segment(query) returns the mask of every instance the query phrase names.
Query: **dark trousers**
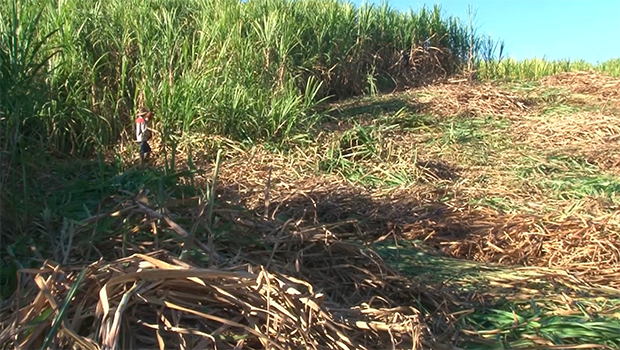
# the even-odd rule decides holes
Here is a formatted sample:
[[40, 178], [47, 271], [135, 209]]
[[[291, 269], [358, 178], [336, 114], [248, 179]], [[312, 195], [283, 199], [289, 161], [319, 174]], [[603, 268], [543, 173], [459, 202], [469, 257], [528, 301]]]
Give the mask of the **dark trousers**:
[[144, 141], [140, 142], [140, 159], [143, 160], [145, 159], [146, 155], [150, 153], [151, 152], [151, 148], [147, 141]]

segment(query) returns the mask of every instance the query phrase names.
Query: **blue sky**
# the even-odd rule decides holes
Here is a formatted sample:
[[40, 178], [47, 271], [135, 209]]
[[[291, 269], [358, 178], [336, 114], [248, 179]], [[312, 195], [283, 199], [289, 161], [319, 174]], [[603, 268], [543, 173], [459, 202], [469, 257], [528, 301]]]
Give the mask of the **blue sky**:
[[[404, 10], [421, 8], [425, 4], [430, 8], [436, 3], [441, 5], [444, 15], [456, 16], [467, 22], [467, 8], [470, 4], [477, 13], [475, 22], [478, 26], [479, 33], [490, 34], [493, 38], [505, 40], [505, 56], [517, 59], [536, 58], [583, 60], [593, 63], [601, 62], [613, 58], [620, 58], [620, 0], [447, 0], [387, 0], [393, 8]], [[358, 6], [363, 0], [351, 0]], [[380, 3], [380, 0], [370, 2]]]

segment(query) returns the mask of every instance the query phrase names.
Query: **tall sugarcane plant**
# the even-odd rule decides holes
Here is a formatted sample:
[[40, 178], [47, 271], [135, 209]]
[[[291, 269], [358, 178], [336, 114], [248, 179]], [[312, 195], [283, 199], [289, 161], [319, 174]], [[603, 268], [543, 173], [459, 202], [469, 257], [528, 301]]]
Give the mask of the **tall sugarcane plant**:
[[[316, 103], [327, 97], [345, 97], [420, 82], [432, 75], [448, 75], [456, 72], [467, 51], [466, 28], [456, 18], [443, 18], [439, 7], [406, 12], [395, 10], [386, 4], [378, 6], [366, 4], [359, 7], [336, 0], [255, 0], [244, 2], [233, 0], [155, 0], [151, 1], [49, 0], [41, 3], [38, 12], [28, 2], [13, 0], [11, 5], [27, 25], [20, 33], [23, 46], [9, 46], [14, 16], [8, 9], [3, 12], [3, 57], [29, 57], [32, 69], [26, 69], [30, 78], [22, 81], [25, 88], [34, 90], [34, 82], [43, 83], [46, 104], [35, 105], [40, 119], [39, 132], [44, 146], [65, 153], [85, 154], [97, 150], [98, 144], [108, 145], [117, 142], [125, 130], [129, 130], [133, 113], [141, 104], [153, 107], [166, 134], [164, 143], [171, 153], [175, 140], [189, 133], [202, 132], [219, 134], [243, 141], [285, 142], [317, 122]], [[23, 113], [13, 106], [9, 126], [14, 131]], [[402, 70], [402, 52], [409, 52], [411, 66]], [[62, 53], [49, 59], [49, 47], [61, 47]], [[4, 71], [11, 66], [3, 62]], [[10, 79], [3, 72], [3, 80]], [[10, 108], [5, 100], [4, 109]]]
[[[476, 70], [479, 79], [499, 79], [506, 77], [536, 77], [580, 66], [576, 63], [536, 61], [518, 62], [502, 59], [503, 43], [478, 34], [473, 26], [455, 18], [443, 16], [439, 7], [400, 11], [386, 4], [357, 6], [337, 0], [188, 0], [153, 0], [148, 2], [133, 0], [48, 0], [35, 5], [27, 1], [13, 0], [2, 11], [2, 82], [3, 146], [16, 145], [16, 134], [34, 134], [42, 146], [65, 153], [86, 154], [97, 151], [98, 147], [116, 143], [131, 127], [132, 116], [141, 104], [154, 108], [164, 135], [164, 147], [170, 154], [179, 140], [191, 133], [218, 134], [241, 141], [285, 143], [308, 130], [320, 117], [315, 106], [325, 98], [339, 98], [420, 84], [460, 72], [465, 68]], [[613, 72], [618, 65], [608, 63], [603, 69]], [[37, 104], [26, 101], [36, 97]]]
[[45, 31], [40, 28], [44, 11], [29, 3], [23, 4], [14, 0], [0, 11], [0, 142], [1, 146], [0, 161], [0, 189], [4, 187], [10, 178], [14, 191], [20, 182], [24, 198], [28, 198], [26, 159], [33, 146], [45, 139], [47, 132], [39, 117], [46, 98], [46, 81], [49, 71], [47, 65], [52, 57], [59, 51], [49, 45], [56, 30]]

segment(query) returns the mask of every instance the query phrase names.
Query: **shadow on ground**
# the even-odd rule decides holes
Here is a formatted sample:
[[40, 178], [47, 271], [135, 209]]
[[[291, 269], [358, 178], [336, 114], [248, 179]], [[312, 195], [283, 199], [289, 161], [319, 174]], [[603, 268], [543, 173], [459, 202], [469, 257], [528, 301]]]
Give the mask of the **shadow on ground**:
[[421, 113], [427, 109], [427, 104], [419, 102], [413, 99], [405, 98], [401, 95], [388, 95], [381, 98], [362, 98], [354, 99], [348, 102], [332, 106], [330, 115], [339, 120], [347, 120], [352, 118], [359, 119], [365, 116], [376, 116], [388, 113], [394, 113], [402, 110], [414, 114]]

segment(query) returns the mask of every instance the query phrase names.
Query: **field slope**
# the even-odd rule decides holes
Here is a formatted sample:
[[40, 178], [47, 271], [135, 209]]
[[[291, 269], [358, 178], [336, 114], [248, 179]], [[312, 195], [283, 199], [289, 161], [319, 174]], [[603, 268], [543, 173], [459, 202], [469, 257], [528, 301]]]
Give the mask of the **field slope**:
[[[0, 348], [130, 348], [411, 349], [616, 349], [620, 347], [620, 218], [618, 210], [620, 183], [620, 80], [587, 72], [570, 72], [533, 81], [500, 84], [449, 82], [392, 94], [346, 100], [330, 105], [321, 121], [312, 131], [314, 138], [279, 151], [267, 144], [250, 146], [218, 136], [188, 135], [175, 155], [178, 172], [163, 172], [165, 160], [161, 153], [150, 169], [131, 165], [132, 147], [120, 147], [102, 162], [55, 164], [52, 171], [41, 171], [48, 186], [37, 189], [47, 205], [31, 234], [50, 243], [36, 245], [22, 236], [6, 249], [15, 257], [15, 266], [3, 268], [4, 295], [0, 311]], [[23, 260], [28, 253], [40, 258]], [[79, 183], [71, 176], [79, 171]]]

